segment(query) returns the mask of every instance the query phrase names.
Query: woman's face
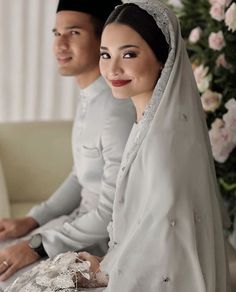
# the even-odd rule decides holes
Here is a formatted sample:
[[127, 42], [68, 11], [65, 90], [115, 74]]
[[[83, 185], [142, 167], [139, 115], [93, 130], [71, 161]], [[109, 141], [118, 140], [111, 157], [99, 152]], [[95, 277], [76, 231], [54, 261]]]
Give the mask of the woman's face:
[[118, 98], [126, 98], [140, 96], [151, 97], [154, 88], [160, 73], [162, 65], [156, 58], [153, 52], [149, 46], [139, 34], [133, 29], [126, 25], [116, 23], [112, 23], [106, 26], [102, 35], [101, 46], [100, 69], [102, 75], [112, 90], [113, 95]]

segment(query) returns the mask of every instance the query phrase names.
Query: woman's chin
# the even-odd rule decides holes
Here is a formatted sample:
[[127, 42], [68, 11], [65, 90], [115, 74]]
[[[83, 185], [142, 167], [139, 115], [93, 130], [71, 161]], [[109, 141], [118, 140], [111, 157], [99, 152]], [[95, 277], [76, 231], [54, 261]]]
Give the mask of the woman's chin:
[[127, 99], [131, 97], [126, 94], [122, 94], [117, 92], [112, 91], [113, 96], [118, 99]]

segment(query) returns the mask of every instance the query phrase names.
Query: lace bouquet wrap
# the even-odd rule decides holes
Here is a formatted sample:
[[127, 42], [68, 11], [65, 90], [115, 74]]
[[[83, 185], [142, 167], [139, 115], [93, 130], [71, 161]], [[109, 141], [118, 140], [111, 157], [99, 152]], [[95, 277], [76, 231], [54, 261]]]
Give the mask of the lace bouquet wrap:
[[78, 258], [78, 253], [74, 252], [66, 252], [68, 253], [61, 254], [57, 256], [53, 259], [50, 259], [43, 261], [38, 265], [32, 269], [28, 271], [21, 276], [9, 287], [4, 292], [33, 292], [51, 292], [60, 291], [66, 292], [79, 291], [79, 288], [89, 288], [106, 287], [108, 283], [108, 276], [99, 270], [95, 271], [91, 271], [91, 262], [82, 260]]

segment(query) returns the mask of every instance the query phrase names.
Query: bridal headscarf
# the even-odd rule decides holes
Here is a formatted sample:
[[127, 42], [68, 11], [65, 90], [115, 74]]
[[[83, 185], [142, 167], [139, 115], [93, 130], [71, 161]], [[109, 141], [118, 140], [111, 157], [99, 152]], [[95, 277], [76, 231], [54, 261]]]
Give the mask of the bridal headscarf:
[[110, 278], [106, 292], [159, 292], [163, 291], [174, 292], [228, 292], [228, 270], [225, 255], [225, 251], [220, 200], [205, 120], [197, 88], [181, 34], [179, 24], [175, 16], [164, 4], [157, 0], [137, 0], [124, 2], [135, 4], [149, 13], [155, 20], [157, 25], [163, 33], [169, 46], [169, 54], [163, 70], [154, 90], [152, 98], [145, 111], [134, 137], [127, 144], [117, 182], [117, 190], [114, 204], [113, 219], [109, 226], [110, 236], [110, 250], [102, 262], [102, 269], [108, 273]]

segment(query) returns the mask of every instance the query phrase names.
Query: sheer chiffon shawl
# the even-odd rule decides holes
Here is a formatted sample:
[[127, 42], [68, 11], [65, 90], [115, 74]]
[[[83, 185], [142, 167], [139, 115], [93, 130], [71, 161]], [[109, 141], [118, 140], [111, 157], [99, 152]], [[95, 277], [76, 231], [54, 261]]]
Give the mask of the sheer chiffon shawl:
[[120, 291], [137, 292], [167, 291], [172, 292], [229, 292], [227, 264], [225, 254], [221, 207], [205, 120], [191, 67], [181, 35], [179, 23], [173, 13], [158, 0], [140, 1], [127, 1], [138, 5], [152, 15], [163, 32], [170, 46], [169, 56], [155, 89], [151, 100], [140, 123], [135, 138], [127, 144], [117, 182], [117, 190], [114, 204], [113, 219], [109, 226], [110, 232], [110, 250], [102, 262], [102, 269], [110, 275], [109, 285], [105, 291], [120, 292]]

